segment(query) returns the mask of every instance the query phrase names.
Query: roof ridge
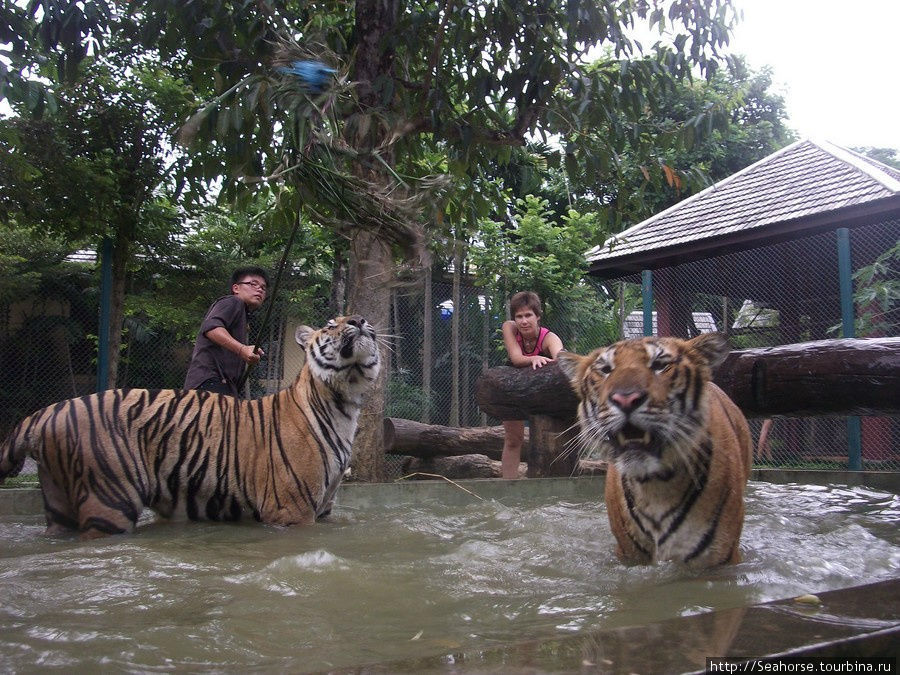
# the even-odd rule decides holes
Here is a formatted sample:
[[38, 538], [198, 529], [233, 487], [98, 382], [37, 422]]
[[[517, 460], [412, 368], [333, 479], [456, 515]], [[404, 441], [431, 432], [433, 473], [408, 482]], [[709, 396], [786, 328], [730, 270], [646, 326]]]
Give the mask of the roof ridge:
[[895, 179], [889, 172], [890, 168], [874, 159], [866, 157], [856, 152], [822, 139], [811, 141], [816, 146], [843, 162], [850, 165], [863, 173], [870, 178], [878, 182], [887, 189], [895, 193], [900, 193], [900, 180]]
[[627, 235], [650, 225], [675, 209], [680, 209], [691, 203], [700, 199], [710, 192], [714, 191], [735, 179], [749, 172], [759, 165], [770, 161], [804, 143], [813, 143], [808, 139], [800, 139], [766, 156], [694, 194], [684, 199], [638, 223], [606, 239], [602, 245], [598, 245], [587, 251], [585, 255], [589, 256], [606, 248], [610, 248], [610, 241], [619, 241]]

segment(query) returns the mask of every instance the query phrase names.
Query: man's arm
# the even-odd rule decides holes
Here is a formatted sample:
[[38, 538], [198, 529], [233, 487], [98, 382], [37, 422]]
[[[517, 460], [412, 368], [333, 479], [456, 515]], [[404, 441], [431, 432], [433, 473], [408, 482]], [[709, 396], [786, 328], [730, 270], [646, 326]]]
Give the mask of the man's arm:
[[260, 349], [257, 353], [252, 345], [245, 345], [237, 340], [224, 327], [220, 326], [206, 332], [206, 337], [211, 341], [226, 350], [236, 354], [245, 362], [251, 365], [258, 363], [264, 352]]

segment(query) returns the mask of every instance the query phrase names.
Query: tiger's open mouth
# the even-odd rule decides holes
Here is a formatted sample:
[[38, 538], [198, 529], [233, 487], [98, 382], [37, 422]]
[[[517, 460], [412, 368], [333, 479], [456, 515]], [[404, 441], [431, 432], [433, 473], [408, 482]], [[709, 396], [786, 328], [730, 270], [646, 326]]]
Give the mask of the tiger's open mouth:
[[358, 340], [364, 337], [374, 341], [375, 339], [375, 331], [369, 324], [364, 322], [361, 326], [355, 326], [349, 327], [341, 336], [341, 341], [339, 353], [343, 359], [350, 359], [355, 353]]
[[653, 444], [653, 439], [651, 433], [634, 425], [629, 422], [622, 427], [617, 434], [611, 436], [611, 440], [617, 447], [620, 451], [633, 450], [637, 450], [650, 451]]
[[347, 331], [342, 337], [340, 352], [340, 356], [345, 359], [348, 359], [352, 357], [354, 353], [354, 347], [356, 339], [361, 333], [358, 331]]

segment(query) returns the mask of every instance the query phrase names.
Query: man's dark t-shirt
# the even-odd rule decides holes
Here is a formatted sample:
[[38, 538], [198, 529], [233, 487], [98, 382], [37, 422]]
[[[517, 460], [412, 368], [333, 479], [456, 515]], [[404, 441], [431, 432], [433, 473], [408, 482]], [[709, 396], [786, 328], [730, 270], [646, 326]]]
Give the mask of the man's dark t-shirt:
[[235, 295], [221, 297], [213, 303], [202, 322], [184, 384], [185, 389], [194, 389], [208, 380], [214, 378], [225, 384], [234, 396], [239, 396], [237, 385], [243, 373], [244, 363], [238, 355], [221, 347], [205, 336], [207, 332], [218, 327], [224, 327], [236, 340], [247, 345], [248, 337], [247, 307], [243, 301]]

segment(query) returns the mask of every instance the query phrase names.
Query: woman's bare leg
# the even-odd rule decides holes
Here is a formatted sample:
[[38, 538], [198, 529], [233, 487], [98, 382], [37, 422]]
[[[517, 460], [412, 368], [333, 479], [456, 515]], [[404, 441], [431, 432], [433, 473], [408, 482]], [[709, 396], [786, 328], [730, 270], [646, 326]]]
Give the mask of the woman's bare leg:
[[521, 453], [524, 437], [525, 422], [521, 420], [508, 420], [503, 422], [504, 432], [505, 432], [504, 443], [501, 461], [501, 476], [505, 479], [514, 479], [518, 478], [518, 471], [521, 458]]

